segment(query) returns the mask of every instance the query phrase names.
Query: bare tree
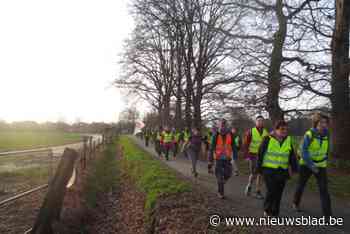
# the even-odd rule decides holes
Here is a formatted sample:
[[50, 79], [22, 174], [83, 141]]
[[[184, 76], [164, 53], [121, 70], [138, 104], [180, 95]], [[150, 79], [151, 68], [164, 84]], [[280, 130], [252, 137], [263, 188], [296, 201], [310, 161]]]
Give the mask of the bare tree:
[[348, 159], [350, 154], [350, 147], [348, 135], [350, 131], [350, 107], [349, 84], [350, 62], [349, 56], [350, 10], [350, 2], [345, 0], [336, 0], [336, 17], [334, 31], [332, 39], [332, 97], [331, 99], [332, 103], [333, 125], [334, 132], [333, 137], [334, 146], [333, 153], [336, 158]]

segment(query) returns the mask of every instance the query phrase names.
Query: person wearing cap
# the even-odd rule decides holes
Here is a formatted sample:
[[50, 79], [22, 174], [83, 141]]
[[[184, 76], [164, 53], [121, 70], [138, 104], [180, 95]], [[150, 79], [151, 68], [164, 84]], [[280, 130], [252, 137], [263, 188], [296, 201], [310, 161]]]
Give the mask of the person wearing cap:
[[289, 167], [294, 174], [297, 170], [297, 161], [291, 138], [288, 133], [287, 123], [282, 120], [277, 122], [271, 135], [265, 136], [260, 146], [258, 153], [257, 168], [257, 172], [263, 175], [267, 190], [264, 202], [264, 216], [279, 216], [280, 204], [285, 185], [290, 176], [289, 171]]
[[327, 164], [329, 153], [329, 121], [330, 121], [328, 116], [317, 113], [313, 117], [312, 124], [314, 126], [305, 133], [301, 151], [301, 158], [299, 162], [300, 166], [299, 173], [299, 178], [293, 202], [293, 207], [296, 211], [300, 211], [299, 205], [300, 205], [302, 195], [305, 187], [309, 178], [313, 175], [315, 176], [319, 189], [322, 209], [323, 215], [327, 217], [332, 216], [331, 202], [330, 197], [328, 190], [327, 168]]
[[232, 175], [232, 164], [231, 164], [233, 149], [233, 137], [231, 131], [226, 126], [226, 120], [222, 119], [220, 122], [220, 128], [217, 133], [215, 133], [212, 137], [211, 145], [210, 150], [208, 167], [208, 171], [211, 171], [212, 166], [215, 159], [215, 175], [217, 180], [218, 188], [218, 194], [219, 198], [223, 199], [225, 198], [224, 191], [224, 185]]
[[248, 130], [245, 135], [244, 139], [243, 150], [245, 157], [248, 160], [250, 173], [247, 185], [244, 192], [246, 196], [250, 196], [253, 182], [256, 178], [256, 198], [263, 199], [263, 196], [261, 192], [261, 175], [256, 172], [257, 156], [260, 144], [265, 136], [268, 136], [268, 131], [264, 127], [264, 120], [263, 116], [259, 115], [256, 119], [255, 127]]

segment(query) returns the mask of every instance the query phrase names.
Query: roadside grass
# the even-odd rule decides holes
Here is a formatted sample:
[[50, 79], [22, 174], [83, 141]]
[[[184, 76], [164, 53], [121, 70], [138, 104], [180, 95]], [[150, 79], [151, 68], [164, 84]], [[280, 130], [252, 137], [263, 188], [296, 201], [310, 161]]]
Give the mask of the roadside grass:
[[89, 207], [92, 208], [96, 207], [99, 195], [107, 193], [111, 191], [117, 186], [119, 177], [118, 172], [116, 154], [116, 141], [112, 144], [108, 145], [106, 149], [102, 152], [102, 156], [98, 158], [92, 163], [91, 170], [87, 178], [87, 183], [84, 189], [84, 197]]
[[77, 133], [71, 133], [55, 131], [51, 132], [39, 131], [0, 131], [0, 151], [21, 150], [35, 148], [45, 147], [73, 143], [81, 141], [81, 135]]
[[191, 187], [189, 183], [178, 179], [174, 171], [167, 167], [159, 161], [154, 159], [151, 155], [136, 145], [131, 139], [126, 136], [121, 136], [118, 143], [124, 147], [124, 154], [119, 166], [122, 171], [124, 171], [134, 180], [137, 187], [146, 194], [146, 201], [145, 208], [146, 212], [150, 212], [154, 207], [157, 200], [160, 196], [165, 195], [177, 194], [182, 192], [191, 191]]

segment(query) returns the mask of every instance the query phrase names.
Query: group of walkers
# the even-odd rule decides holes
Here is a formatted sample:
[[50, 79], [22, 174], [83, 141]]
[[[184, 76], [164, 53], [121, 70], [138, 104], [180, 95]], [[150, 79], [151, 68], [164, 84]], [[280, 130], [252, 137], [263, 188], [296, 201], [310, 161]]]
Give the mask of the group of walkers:
[[199, 158], [203, 143], [207, 151], [209, 147], [208, 139], [210, 139], [211, 132], [209, 135], [202, 137], [201, 130], [198, 128], [193, 128], [191, 131], [187, 128], [182, 131], [174, 129], [170, 130], [168, 126], [163, 127], [159, 127], [158, 131], [145, 130], [143, 134], [145, 140], [145, 144], [148, 148], [150, 140], [154, 143], [155, 150], [157, 153], [159, 158], [162, 159], [169, 160], [171, 155], [174, 161], [179, 153], [185, 157], [191, 160], [192, 164], [192, 173], [196, 178], [198, 175], [196, 168], [197, 166], [197, 162]]
[[[312, 121], [312, 128], [306, 131], [300, 148], [300, 156], [296, 155], [298, 150], [293, 147], [293, 139], [288, 133], [288, 123], [282, 120], [276, 123], [270, 133], [264, 126], [264, 119], [261, 115], [256, 118], [255, 126], [244, 133], [243, 140], [239, 136], [237, 128], [233, 127], [229, 128], [226, 120], [222, 119], [219, 124], [202, 136], [200, 128], [194, 128], [190, 132], [187, 128], [183, 131], [170, 130], [168, 126], [155, 132], [148, 131], [144, 132], [146, 147], [152, 138], [159, 157], [168, 160], [172, 151], [174, 160], [179, 152], [191, 160], [193, 177], [198, 177], [198, 172], [196, 167], [203, 143], [208, 156], [208, 173], [214, 173], [217, 179], [218, 195], [221, 199], [225, 198], [225, 184], [231, 178], [233, 173], [238, 177], [239, 173], [237, 161], [240, 150], [249, 164], [249, 174], [248, 182], [244, 190], [245, 196], [251, 196], [254, 184], [255, 188], [254, 198], [263, 200], [264, 216], [279, 216], [280, 203], [287, 180], [294, 174], [298, 172], [299, 176], [291, 207], [296, 211], [301, 211], [300, 206], [302, 194], [310, 176], [315, 175], [319, 189], [323, 214], [326, 218], [332, 215], [330, 196], [328, 191], [327, 170], [327, 163], [329, 152], [329, 117], [321, 114], [314, 114]], [[265, 197], [262, 192], [263, 181], [266, 188]]]

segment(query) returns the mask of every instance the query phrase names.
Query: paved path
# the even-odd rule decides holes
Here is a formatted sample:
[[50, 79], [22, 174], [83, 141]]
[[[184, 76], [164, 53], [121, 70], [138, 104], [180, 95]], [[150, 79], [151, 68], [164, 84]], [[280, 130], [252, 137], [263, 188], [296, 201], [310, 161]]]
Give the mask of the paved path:
[[[303, 213], [298, 213], [290, 209], [293, 194], [295, 189], [295, 185], [287, 184], [283, 197], [281, 205], [281, 209], [280, 216], [292, 216], [296, 217], [301, 216], [321, 216], [321, 211], [319, 194], [311, 191], [306, 188], [303, 196], [302, 205]], [[262, 204], [262, 200], [259, 200], [253, 197], [246, 197], [243, 192], [248, 179], [246, 175], [240, 176], [233, 176], [227, 183], [225, 187], [225, 195], [227, 196], [228, 200], [236, 203], [245, 204], [246, 209], [252, 212], [252, 215], [261, 214], [263, 213]], [[332, 203], [333, 211], [335, 216], [344, 218], [344, 225], [340, 227], [334, 227], [330, 229], [331, 233], [350, 233], [350, 201], [348, 201], [332, 197]], [[199, 176], [196, 182], [214, 192], [218, 191], [215, 176], [207, 173], [207, 163], [205, 162], [199, 161], [197, 167], [199, 174]], [[168, 166], [176, 170], [188, 178], [192, 178], [190, 161], [180, 155], [176, 160], [164, 161]], [[143, 142], [135, 137], [131, 137], [135, 142], [135, 143], [157, 158], [153, 145], [149, 147], [145, 147]], [[240, 214], [231, 214], [235, 216]]]

